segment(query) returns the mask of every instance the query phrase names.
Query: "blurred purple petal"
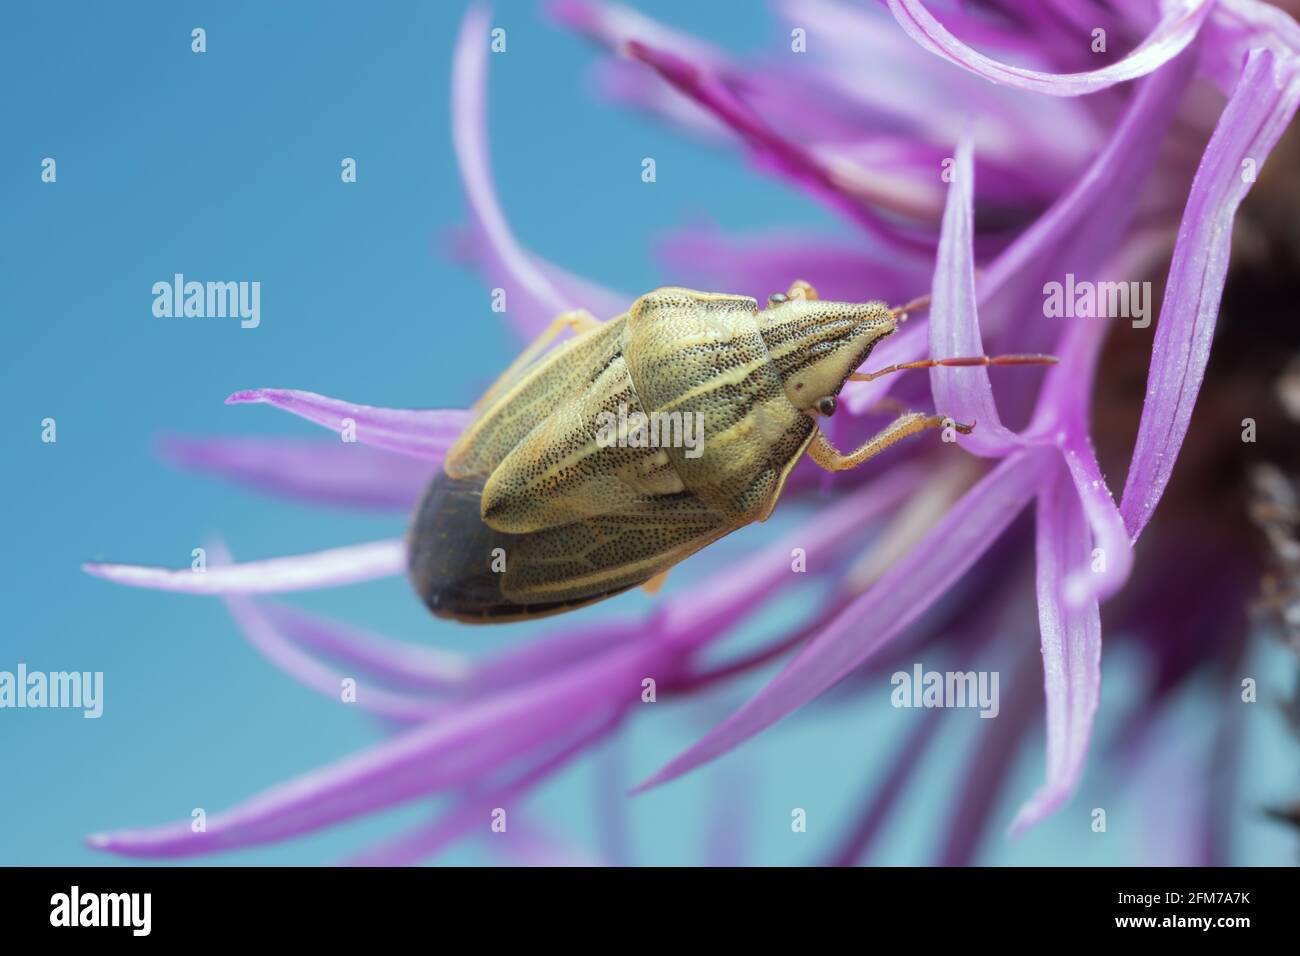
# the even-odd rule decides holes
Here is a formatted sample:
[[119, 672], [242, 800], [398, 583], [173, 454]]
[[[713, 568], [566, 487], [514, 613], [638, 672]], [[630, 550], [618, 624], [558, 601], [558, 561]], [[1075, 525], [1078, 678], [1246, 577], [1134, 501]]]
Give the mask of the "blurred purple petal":
[[[565, 766], [613, 730], [619, 721], [615, 720], [599, 722], [594, 731], [582, 733], [553, 754], [507, 783], [481, 790], [474, 790], [457, 799], [453, 807], [431, 821], [344, 861], [345, 866], [411, 866], [435, 855], [452, 843], [477, 829], [495, 839], [511, 840], [517, 831], [517, 804], [530, 790]], [[499, 807], [506, 810], [506, 831], [492, 834], [493, 811]]]
[[659, 46], [669, 47], [691, 60], [714, 69], [723, 69], [727, 64], [725, 56], [715, 47], [688, 34], [668, 27], [630, 7], [614, 3], [585, 0], [552, 0], [547, 6], [547, 13], [558, 22], [581, 33], [613, 51], [620, 52], [629, 40], [641, 40]]
[[144, 566], [91, 562], [82, 566], [87, 573], [121, 584], [151, 589], [196, 594], [265, 594], [334, 587], [406, 573], [406, 546], [402, 539], [389, 539], [301, 555], [240, 563], [217, 567], [173, 569]]
[[643, 644], [619, 649], [537, 685], [475, 702], [435, 722], [416, 726], [385, 742], [271, 788], [225, 812], [209, 817], [206, 832], [192, 832], [189, 821], [158, 827], [101, 834], [89, 839], [93, 847], [127, 855], [173, 857], [260, 844], [287, 838], [449, 788], [465, 787], [560, 735], [605, 718], [639, 700], [641, 678], [664, 656], [660, 648]]
[[[912, 728], [895, 749], [884, 771], [872, 775], [868, 791], [869, 799], [864, 801], [855, 824], [825, 861], [828, 866], [860, 866], [877, 840], [912, 778], [920, 769], [939, 730], [943, 709], [926, 709], [914, 718]], [[1003, 599], [1011, 591], [1019, 598], [1019, 586], [1014, 575], [1006, 575], [1002, 586], [989, 595], [978, 611], [977, 620], [966, 630], [949, 667], [956, 672], [968, 672], [981, 652], [996, 638], [1016, 630], [1020, 613], [1020, 601]], [[887, 661], [878, 659], [875, 663], [877, 669], [889, 672], [881, 666]]]
[[845, 184], [833, 169], [802, 146], [783, 136], [704, 69], [674, 53], [634, 39], [627, 44], [629, 54], [648, 65], [685, 94], [716, 113], [742, 137], [761, 164], [790, 179], [851, 219], [901, 257], [915, 257], [934, 248], [932, 240], [921, 231], [904, 227], [885, 218], [845, 189]]
[[535, 263], [565, 299], [573, 304], [572, 308], [583, 308], [602, 320], [613, 318], [625, 312], [634, 301], [634, 297], [610, 289], [562, 269], [539, 258], [534, 257]]
[[604, 865], [604, 861], [566, 839], [559, 837], [530, 818], [525, 818], [523, 825], [519, 825], [519, 815], [515, 814], [515, 821], [508, 840], [487, 840], [487, 847], [505, 859], [506, 865], [513, 866], [546, 868], [569, 867], [591, 867]]
[[672, 51], [704, 69], [770, 127], [807, 146], [847, 194], [878, 207], [929, 222], [936, 219], [942, 206], [942, 189], [933, 172], [947, 154], [937, 145], [972, 107], [986, 119], [980, 144], [1003, 163], [988, 166], [983, 199], [1019, 207], [1046, 201], [1057, 187], [1060, 173], [1072, 163], [1081, 136], [1096, 136], [1086, 112], [1066, 106], [1047, 111], [971, 77], [931, 79], [929, 55], [912, 44], [899, 44], [896, 25], [889, 16], [839, 3], [806, 3], [780, 10], [795, 26], [815, 25], [808, 69], [792, 69], [786, 57], [771, 56], [759, 64], [739, 64], [706, 43], [617, 4], [568, 0], [550, 5], [554, 17], [621, 56], [597, 65], [601, 93], [632, 103], [713, 141], [729, 131], [724, 118], [672, 88], [663, 78], [637, 70], [622, 56], [629, 40]]
[[[1073, 174], [1080, 156], [1106, 132], [1085, 106], [1065, 98], [1049, 103], [1012, 88], [988, 84], [974, 74], [937, 69], [929, 53], [916, 44], [901, 42], [894, 18], [874, 4], [825, 0], [780, 0], [778, 11], [789, 25], [810, 29], [810, 70], [831, 89], [848, 98], [849, 106], [837, 113], [862, 116], [858, 124], [845, 124], [847, 136], [861, 137], [864, 124], [874, 130], [898, 127], [913, 153], [931, 149], [936, 157], [948, 156], [951, 152], [937, 150], [975, 114], [981, 119], [974, 132], [976, 154], [981, 165], [982, 201], [991, 191], [1001, 199], [1023, 202], [1050, 198], [1059, 190], [1062, 176]], [[1036, 36], [1019, 40], [1017, 55], [1038, 59], [1048, 51]], [[936, 206], [942, 207], [942, 185], [933, 174], [940, 161], [936, 158], [926, 168]], [[1007, 48], [1007, 35], [987, 29], [980, 31], [980, 41]], [[963, 26], [990, 26], [990, 18], [970, 17]], [[958, 15], [961, 8], [949, 9], [948, 16]], [[817, 112], [838, 112], [825, 106]]]
[[1096, 92], [1112, 85], [1150, 73], [1172, 59], [1192, 41], [1213, 4], [1210, 0], [1178, 0], [1169, 4], [1161, 20], [1141, 44], [1120, 61], [1094, 71], [1070, 74], [1051, 74], [1001, 63], [979, 53], [958, 39], [916, 0], [887, 0], [890, 10], [908, 35], [924, 48], [991, 81], [1053, 96], [1077, 96]]
[[[731, 138], [735, 131], [708, 107], [673, 87], [672, 83], [627, 57], [627, 45], [634, 40], [673, 52], [708, 70], [717, 80], [764, 115], [778, 128], [798, 128], [801, 134], [816, 140], [844, 130], [828, 100], [835, 95], [829, 88], [808, 85], [805, 71], [782, 70], [777, 63], [758, 70], [734, 62], [722, 51], [692, 35], [667, 26], [625, 5], [587, 0], [559, 0], [548, 7], [554, 19], [598, 43], [617, 58], [598, 64], [597, 76], [602, 94], [632, 103], [707, 139]], [[812, 101], [822, 106], [817, 110], [807, 109]]]
[[632, 830], [629, 815], [627, 756], [630, 746], [624, 735], [612, 734], [599, 748], [594, 756], [596, 845], [600, 848], [600, 855], [609, 865], [623, 867], [632, 865], [633, 855], [631, 844]]
[[1222, 810], [1213, 806], [1212, 782], [1222, 774], [1223, 768], [1214, 766], [1213, 736], [1205, 734], [1202, 727], [1190, 724], [1176, 708], [1161, 712], [1119, 764], [1144, 813], [1138, 829], [1142, 836], [1141, 853], [1136, 855], [1145, 866], [1209, 867], [1226, 865], [1225, 861], [1215, 859], [1211, 848], [1213, 831], [1224, 824]]
[[670, 781], [728, 751], [812, 700], [850, 673], [930, 607], [987, 549], [1034, 495], [1047, 460], [1042, 452], [1020, 451], [1005, 459], [964, 496], [904, 559], [892, 567], [869, 591], [853, 601], [835, 621], [802, 650], [766, 687], [696, 744], [663, 767], [637, 789], [642, 790]]
[[1101, 622], [1096, 599], [1076, 608], [1065, 599], [1066, 579], [1072, 570], [1089, 562], [1091, 546], [1089, 531], [1078, 496], [1065, 469], [1058, 465], [1039, 496], [1037, 523], [1036, 573], [1047, 715], [1047, 780], [1043, 787], [1020, 809], [1010, 829], [1015, 834], [1023, 832], [1057, 809], [1071, 795], [1081, 776], [1100, 695]]
[[660, 244], [658, 257], [675, 281], [752, 296], [762, 303], [772, 292], [784, 292], [794, 278], [811, 282], [823, 299], [857, 302], [875, 300], [906, 302], [921, 295], [930, 279], [928, 263], [895, 261], [888, 256], [874, 253], [868, 246], [785, 230], [765, 235], [730, 236], [710, 227], [695, 227], [678, 231]]
[[410, 511], [435, 472], [435, 464], [361, 445], [318, 439], [239, 437], [218, 437], [208, 438], [168, 436], [158, 440], [158, 455], [173, 465], [191, 471], [216, 475], [267, 492], [297, 500], [332, 505]]
[[433, 820], [403, 831], [379, 844], [369, 847], [342, 860], [339, 865], [351, 867], [408, 867], [420, 864], [476, 830], [490, 825], [493, 806], [489, 797], [481, 800], [469, 798], [458, 801], [449, 809], [438, 814]]
[[619, 620], [601, 619], [585, 627], [573, 627], [558, 633], [549, 633], [524, 646], [513, 646], [506, 651], [475, 661], [464, 689], [467, 693], [484, 694], [519, 686], [543, 678], [564, 668], [588, 660], [612, 647], [643, 635], [647, 631], [644, 622], [637, 620]]
[[1237, 87], [1223, 111], [1195, 176], [1181, 224], [1157, 325], [1145, 403], [1121, 507], [1130, 534], [1135, 540], [1149, 521], [1170, 478], [1189, 424], [1209, 356], [1231, 248], [1232, 225], [1236, 210], [1250, 188], [1244, 164], [1248, 161], [1260, 167], [1300, 104], [1300, 71], [1291, 57], [1281, 63], [1266, 49], [1251, 52]]
[[952, 800], [953, 812], [940, 843], [935, 864], [942, 866], [964, 866], [972, 863], [1028, 733], [1041, 711], [1042, 689], [1041, 681], [1042, 659], [1037, 647], [1024, 642], [1018, 659], [1014, 664], [1010, 680], [1002, 679], [1000, 712], [995, 720], [979, 721], [977, 742], [971, 747], [956, 774], [959, 788]]
[[438, 692], [465, 689], [475, 668], [468, 657], [422, 645], [397, 641], [354, 626], [310, 613], [289, 605], [262, 600], [258, 605], [260, 613], [279, 631], [292, 640], [349, 665], [357, 667], [391, 684]]
[[882, 772], [873, 774], [869, 799], [853, 829], [825, 862], [827, 866], [857, 866], [872, 846], [914, 773], [920, 769], [924, 755], [939, 726], [942, 711], [938, 708], [926, 710], [914, 721], [912, 729], [896, 748], [892, 757]]
[[302, 684], [336, 702], [342, 701], [343, 681], [350, 678], [356, 682], [355, 699], [346, 705], [395, 721], [411, 723], [427, 720], [445, 711], [448, 706], [417, 696], [398, 693], [365, 684], [354, 676], [327, 666], [303, 651], [279, 632], [254, 599], [240, 596], [225, 597], [226, 606], [249, 643], [271, 663]]
[[486, 123], [486, 98], [489, 15], [483, 7], [472, 6], [465, 14], [456, 43], [452, 69], [452, 131], [454, 147], [471, 218], [471, 241], [489, 284], [506, 289], [507, 315], [520, 335], [531, 339], [562, 312], [583, 306], [604, 319], [620, 313], [631, 299], [598, 287], [558, 269], [551, 271], [519, 245], [508, 225], [492, 182]]
[[[1103, 273], [1123, 266], [1114, 260], [1123, 250], [1122, 238], [1140, 207], [1145, 189], [1153, 182], [1152, 171], [1162, 157], [1160, 146], [1195, 73], [1197, 50], [1190, 48], [1161, 70], [1140, 81], [1109, 141], [1059, 199], [1000, 255], [976, 281], [981, 328], [1013, 351], [1049, 351], [1059, 356], [1062, 364], [1047, 371], [1036, 401], [1035, 421], [1029, 433], [1039, 435], [1058, 430], [1063, 415], [1078, 420], [1086, 431], [1086, 406], [1089, 399], [1098, 342], [1084, 351], [1073, 345], [1073, 326], [1062, 337], [1060, 320], [1045, 320], [1044, 297], [1047, 282], [1063, 283], [1070, 273], [1083, 280], [1105, 280]], [[999, 377], [1002, 408], [1027, 408], [1037, 377], [1032, 369]], [[1075, 319], [1072, 326], [1095, 324], [1098, 335], [1107, 332], [1106, 320]]]
[[357, 443], [370, 445], [440, 465], [446, 451], [475, 414], [465, 410], [418, 410], [390, 409], [349, 403], [307, 391], [263, 388], [235, 392], [226, 399], [226, 404], [266, 403], [340, 433], [352, 428]]
[[783, 585], [799, 580], [804, 574], [792, 572], [790, 555], [795, 547], [804, 550], [809, 575], [842, 569], [835, 561], [835, 550], [862, 537], [870, 521], [889, 513], [917, 488], [923, 473], [917, 465], [901, 465], [818, 512], [800, 528], [770, 544], [738, 563], [725, 567], [690, 589], [667, 599], [658, 609], [652, 621], [652, 631], [679, 645], [691, 647], [715, 637], [761, 606], [762, 601]]

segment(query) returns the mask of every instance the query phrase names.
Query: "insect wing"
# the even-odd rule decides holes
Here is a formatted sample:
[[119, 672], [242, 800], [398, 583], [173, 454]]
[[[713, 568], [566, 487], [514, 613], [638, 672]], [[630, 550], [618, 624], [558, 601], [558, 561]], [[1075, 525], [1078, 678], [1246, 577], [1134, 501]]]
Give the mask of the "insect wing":
[[517, 444], [567, 396], [585, 390], [604, 365], [619, 354], [625, 319], [619, 316], [593, 330], [566, 341], [520, 373], [462, 434], [449, 451], [443, 467], [450, 476], [460, 478], [476, 475], [488, 475]]

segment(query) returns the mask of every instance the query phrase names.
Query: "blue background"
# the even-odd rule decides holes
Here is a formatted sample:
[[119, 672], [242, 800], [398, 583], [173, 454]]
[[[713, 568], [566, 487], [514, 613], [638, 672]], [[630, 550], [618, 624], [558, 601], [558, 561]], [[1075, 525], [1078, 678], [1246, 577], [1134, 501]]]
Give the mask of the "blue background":
[[[186, 819], [193, 806], [212, 812], [378, 739], [367, 718], [298, 686], [245, 645], [217, 601], [121, 588], [83, 575], [81, 561], [103, 559], [181, 566], [210, 533], [221, 532], [242, 559], [301, 552], [398, 534], [402, 520], [302, 507], [168, 469], [150, 454], [159, 433], [320, 434], [312, 426], [263, 407], [224, 407], [224, 396], [242, 387], [287, 386], [389, 407], [462, 407], [518, 347], [477, 278], [439, 254], [444, 233], [463, 219], [449, 130], [449, 63], [462, 6], [452, 3], [7, 4], [0, 16], [0, 184], [5, 347], [0, 351], [3, 507], [1, 669], [105, 671], [105, 716], [94, 722], [74, 711], [0, 710], [0, 864], [122, 863], [82, 845], [88, 832]], [[820, 207], [747, 169], [736, 154], [707, 147], [592, 95], [588, 74], [597, 54], [526, 4], [510, 4], [492, 21], [508, 29], [508, 55], [491, 58], [490, 125], [494, 171], [507, 215], [525, 246], [586, 277], [635, 294], [666, 280], [651, 258], [656, 236], [705, 215], [728, 231], [788, 225], [841, 229]], [[706, 771], [628, 803], [637, 863], [700, 863], [730, 825], [748, 862], [806, 863], [827, 853], [915, 714], [890, 708], [885, 693], [800, 714]], [[1144, 860], [1144, 819], [1095, 749], [1086, 781], [1066, 811], [1015, 843], [1000, 832], [1042, 776], [1042, 737], [1032, 738], [1007, 784], [985, 847], [988, 862], [1126, 863]], [[400, 579], [305, 596], [300, 603], [401, 638], [475, 653], [503, 648], [547, 626], [483, 633], [430, 620]], [[928, 861], [958, 798], [953, 778], [978, 722], [970, 712], [952, 715], [873, 859], [904, 864]], [[1266, 703], [1249, 711], [1243, 806], [1231, 808], [1244, 862], [1291, 862], [1293, 841], [1258, 819], [1257, 806], [1294, 786], [1292, 745]], [[772, 668], [692, 706], [663, 705], [635, 716], [617, 754], [629, 784], [645, 777], [756, 689]], [[197, 279], [258, 279], [262, 284], [262, 327], [243, 331], [234, 320], [155, 319], [150, 287], [178, 271]], [[408, 807], [281, 844], [202, 859], [206, 863], [326, 863], [425, 816], [423, 807]], [[580, 849], [598, 849], [597, 762], [585, 759], [535, 794], [531, 815]], [[656, 15], [722, 46], [746, 51], [778, 38], [779, 26], [751, 4], [680, 4]], [[1134, 675], [1122, 655], [1108, 654], [1102, 728], [1109, 731]], [[708, 568], [761, 539], [758, 529], [697, 560]], [[1088, 807], [1112, 807], [1108, 834], [1088, 832]], [[460, 863], [487, 859], [473, 840], [440, 859]], [[809, 833], [790, 833], [790, 807], [808, 809]], [[1256, 662], [1253, 673], [1280, 684], [1275, 655]], [[340, 183], [341, 157], [358, 159], [359, 182]], [[640, 182], [640, 159], [657, 158], [658, 183]], [[57, 184], [39, 181], [43, 157], [58, 159]], [[208, 52], [191, 53], [190, 29], [207, 28]], [[40, 421], [58, 420], [57, 444], [40, 442]], [[1194, 706], [1185, 714], [1193, 739], [1200, 725]]]

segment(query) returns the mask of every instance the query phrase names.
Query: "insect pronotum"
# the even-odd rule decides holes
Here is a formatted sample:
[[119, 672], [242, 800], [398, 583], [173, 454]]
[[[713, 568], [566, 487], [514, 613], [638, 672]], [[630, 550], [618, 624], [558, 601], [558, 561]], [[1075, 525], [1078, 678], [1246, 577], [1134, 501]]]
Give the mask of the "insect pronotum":
[[[1042, 364], [1056, 361], [1048, 355], [978, 356], [913, 362], [865, 374], [854, 374], [878, 342], [893, 333], [909, 307], [821, 301], [807, 282], [795, 282], [787, 294], [773, 294], [762, 312], [753, 298], [665, 286], [640, 297], [626, 313], [602, 323], [583, 310], [562, 315], [512, 363], [476, 406], [481, 413], [454, 444], [418, 507], [408, 537], [409, 573], [417, 592], [436, 615], [476, 623], [503, 622], [567, 611], [651, 582], [689, 555], [746, 524], [768, 518], [794, 465], [806, 454], [832, 472], [855, 467], [909, 435], [948, 424], [965, 434], [975, 425], [953, 423], [941, 416], [908, 411], [848, 455], [835, 449], [818, 428], [818, 419], [834, 414], [837, 396], [847, 381], [937, 365]], [[645, 423], [668, 423], [674, 437], [689, 438], [687, 424], [701, 425], [695, 441], [647, 442]], [[548, 353], [546, 345], [567, 327], [578, 333]]]

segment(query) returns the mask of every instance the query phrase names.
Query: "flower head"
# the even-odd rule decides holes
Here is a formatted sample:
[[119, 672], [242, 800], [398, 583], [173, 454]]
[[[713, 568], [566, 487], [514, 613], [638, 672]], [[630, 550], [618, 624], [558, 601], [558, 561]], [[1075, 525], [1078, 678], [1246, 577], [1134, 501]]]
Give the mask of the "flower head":
[[[385, 742], [246, 801], [193, 832], [187, 824], [96, 836], [95, 845], [126, 854], [176, 856], [281, 839], [422, 796], [451, 795], [434, 822], [358, 858], [363, 862], [408, 863], [432, 854], [616, 731], [652, 682], [658, 693], [698, 694], [772, 659], [790, 657], [764, 688], [640, 785], [654, 788], [708, 763], [859, 674], [882, 675], [898, 654], [933, 647], [966, 669], [983, 660], [1009, 660], [1011, 679], [998, 730], [978, 747], [939, 860], [970, 860], [1011, 760], [1040, 714], [1046, 722], [1046, 780], [1023, 800], [1011, 828], [1022, 832], [1063, 806], [1080, 783], [1101, 701], [1102, 605], [1115, 632], [1135, 634], [1163, 669], [1135, 724], [1146, 741], [1165, 731], [1157, 704], [1215, 658], [1211, 648], [1172, 650], [1168, 623], [1145, 614], [1143, 601], [1169, 587], [1160, 570], [1179, 550], [1143, 537], [1172, 481], [1210, 358], [1238, 209], [1300, 104], [1300, 26], [1260, 0], [1071, 5], [1068, 13], [1014, 0], [936, 10], [916, 0], [889, 0], [887, 13], [831, 0], [776, 4], [777, 12], [816, 39], [817, 54], [750, 65], [614, 4], [559, 0], [552, 15], [608, 49], [601, 82], [615, 96], [721, 145], [733, 145], [764, 172], [832, 209], [854, 230], [854, 240], [783, 234], [733, 239], [698, 227], [669, 238], [663, 252], [675, 281], [762, 297], [797, 276], [810, 279], [835, 300], [908, 299], [929, 288], [932, 306], [874, 352], [880, 365], [943, 357], [1047, 351], [1062, 357], [1047, 373], [991, 377], [987, 367], [935, 367], [928, 375], [851, 383], [843, 392], [837, 439], [866, 434], [887, 394], [978, 426], [952, 443], [914, 443], [888, 464], [825, 478], [801, 465], [787, 491], [816, 504], [812, 519], [792, 536], [665, 598], [644, 618], [606, 616], [481, 663], [388, 641], [264, 597], [402, 573], [407, 559], [401, 538], [289, 558], [213, 565], [205, 574], [96, 563], [87, 570], [120, 583], [223, 596], [243, 634], [274, 663], [308, 685], [334, 694], [342, 676], [327, 660], [367, 674], [355, 700], [393, 729]], [[283, 388], [232, 394], [229, 403], [265, 402], [337, 431], [350, 421], [359, 445], [170, 440], [164, 451], [174, 461], [296, 496], [347, 504], [410, 504], [471, 413], [379, 409]], [[466, 14], [453, 58], [453, 136], [471, 216], [456, 249], [512, 297], [511, 321], [526, 336], [575, 306], [611, 318], [631, 300], [554, 266], [516, 241], [492, 186], [485, 122], [488, 13], [475, 7]], [[1107, 367], [1101, 356], [1119, 338], [1151, 359], [1121, 496], [1114, 497], [1098, 449], [1115, 464], [1115, 434], [1092, 430]], [[1154, 271], [1169, 258], [1158, 319], [1126, 328], [1112, 315], [1051, 315], [1048, 287], [1113, 288]], [[935, 712], [927, 712], [874, 787], [863, 816], [828, 860], [850, 863], [865, 854], [935, 727]], [[717, 665], [710, 649], [785, 589], [821, 587], [802, 624], [752, 654]], [[807, 583], [790, 572], [792, 548], [813, 556]], [[1025, 607], [1037, 608], [1038, 642], [1023, 641]], [[949, 636], [933, 625], [946, 615], [965, 619]]]

